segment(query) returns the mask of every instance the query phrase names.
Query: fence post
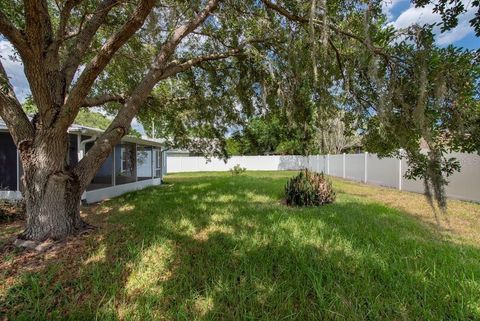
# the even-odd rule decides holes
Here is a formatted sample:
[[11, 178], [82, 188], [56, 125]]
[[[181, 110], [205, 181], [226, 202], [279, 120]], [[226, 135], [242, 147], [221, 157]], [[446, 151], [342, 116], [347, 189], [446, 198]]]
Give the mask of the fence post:
[[401, 190], [402, 190], [402, 160], [400, 157], [399, 161], [398, 172], [398, 189]]
[[330, 170], [329, 155], [331, 154], [327, 154], [326, 159], [327, 171], [327, 175], [330, 175]]
[[368, 175], [368, 169], [367, 162], [368, 156], [368, 152], [365, 152], [364, 155], [364, 183], [367, 183]]
[[343, 169], [342, 175], [343, 173], [343, 178], [346, 178], [346, 155], [347, 154], [343, 153], [343, 157], [342, 164], [343, 162], [343, 167], [342, 171]]

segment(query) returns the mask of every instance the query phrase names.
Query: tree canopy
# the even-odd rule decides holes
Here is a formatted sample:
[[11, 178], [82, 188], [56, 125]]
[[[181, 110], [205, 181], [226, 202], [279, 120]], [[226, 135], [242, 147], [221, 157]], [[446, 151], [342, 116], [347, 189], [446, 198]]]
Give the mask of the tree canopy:
[[[0, 32], [16, 49], [16, 58], [22, 61], [38, 113], [31, 121], [25, 114], [1, 63], [0, 112], [19, 150], [28, 187], [25, 193], [32, 215], [25, 236], [38, 239], [49, 235], [52, 204], [72, 212], [73, 219], [63, 219], [65, 231], [73, 228], [68, 224], [81, 225], [76, 198], [80, 196], [112, 149], [129, 130], [132, 119], [137, 116], [150, 132], [154, 124], [158, 134], [178, 144], [195, 146], [206, 154], [226, 155], [225, 134], [236, 126], [244, 126], [251, 118], [279, 119], [302, 145], [301, 151], [308, 154], [314, 150], [308, 143], [315, 139], [316, 129], [341, 111], [354, 117], [353, 129], [364, 134], [371, 147], [387, 154], [398, 153], [398, 148], [403, 148], [411, 166], [411, 175], [425, 179], [428, 196], [433, 194], [442, 207], [443, 174], [449, 174], [458, 167], [454, 161], [444, 158], [448, 151], [479, 151], [478, 130], [478, 54], [453, 48], [435, 48], [430, 26], [417, 26], [398, 32], [388, 25], [382, 10], [382, 1], [346, 0], [277, 1], [265, 0], [204, 0], [186, 1], [164, 0], [0, 0]], [[68, 147], [67, 130], [82, 110], [101, 105], [114, 118], [82, 160], [72, 168], [65, 160]], [[443, 31], [454, 27], [466, 9], [460, 1], [414, 0], [417, 6], [432, 4], [443, 17]], [[420, 140], [425, 140], [430, 148], [427, 154], [420, 152]], [[470, 23], [479, 34], [479, 14]], [[34, 230], [33, 226], [42, 225], [46, 231]], [[480, 1], [472, 1], [471, 5], [478, 9]], [[70, 197], [58, 198], [60, 192]], [[42, 212], [49, 218], [40, 220]]]

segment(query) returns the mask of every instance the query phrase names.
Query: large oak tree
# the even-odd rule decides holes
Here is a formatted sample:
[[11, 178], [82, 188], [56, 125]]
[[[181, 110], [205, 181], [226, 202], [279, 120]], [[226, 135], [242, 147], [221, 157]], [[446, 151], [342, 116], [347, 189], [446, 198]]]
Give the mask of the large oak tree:
[[[129, 130], [131, 121], [135, 116], [154, 117], [148, 112], [157, 110], [174, 120], [192, 114], [199, 134], [210, 123], [225, 127], [222, 118], [233, 122], [257, 108], [279, 108], [286, 105], [292, 108], [291, 114], [301, 122], [303, 115], [311, 115], [312, 99], [328, 101], [333, 88], [348, 87], [344, 91], [353, 93], [356, 88], [348, 84], [353, 81], [359, 87], [366, 88], [380, 78], [388, 78], [398, 61], [395, 52], [388, 48], [393, 39], [393, 31], [385, 26], [380, 1], [341, 0], [337, 1], [201, 0], [191, 1], [157, 0], [0, 0], [0, 32], [14, 47], [22, 63], [38, 113], [31, 120], [23, 111], [1, 63], [0, 115], [7, 125], [20, 154], [23, 170], [24, 197], [27, 207], [27, 225], [20, 238], [40, 241], [48, 238], [59, 239], [80, 231], [86, 227], [79, 214], [81, 195], [113, 148]], [[67, 164], [68, 139], [67, 130], [82, 109], [112, 103], [114, 119], [80, 162], [72, 167]], [[381, 72], [368, 72], [375, 77], [365, 77], [364, 71], [373, 65], [380, 65]], [[370, 110], [376, 104], [373, 100], [365, 110]]]

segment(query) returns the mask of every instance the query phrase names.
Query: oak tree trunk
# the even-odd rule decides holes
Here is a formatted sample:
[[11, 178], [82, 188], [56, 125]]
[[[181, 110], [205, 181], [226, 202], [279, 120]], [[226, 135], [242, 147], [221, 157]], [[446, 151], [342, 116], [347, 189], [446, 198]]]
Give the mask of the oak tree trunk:
[[20, 239], [38, 241], [49, 239], [58, 240], [77, 233], [89, 226], [80, 218], [80, 204], [83, 191], [79, 179], [69, 168], [67, 158], [68, 152], [68, 134], [59, 134], [45, 133], [36, 137], [34, 145], [20, 151], [24, 174], [22, 180], [24, 189], [23, 194], [26, 205], [26, 215], [27, 219], [25, 231], [19, 237]]

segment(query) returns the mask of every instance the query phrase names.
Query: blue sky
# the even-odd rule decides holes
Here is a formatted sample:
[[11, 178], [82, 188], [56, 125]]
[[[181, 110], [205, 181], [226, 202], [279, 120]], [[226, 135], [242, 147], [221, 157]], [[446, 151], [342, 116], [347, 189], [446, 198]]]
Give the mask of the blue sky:
[[[387, 0], [383, 2], [383, 9], [389, 20], [389, 23], [398, 28], [403, 28], [416, 23], [421, 24], [429, 24], [441, 21], [439, 14], [433, 13], [433, 5], [426, 6], [425, 8], [416, 8], [412, 5], [410, 0]], [[435, 28], [436, 37], [436, 41], [439, 46], [447, 46], [451, 44], [468, 49], [480, 49], [480, 38], [476, 37], [474, 31], [468, 22], [474, 17], [475, 9], [469, 5], [471, 0], [464, 0], [467, 12], [460, 17], [458, 26], [453, 30], [443, 33], [440, 32], [439, 28]]]
[[[421, 24], [432, 23], [441, 21], [439, 15], [432, 12], [432, 6], [428, 6], [424, 8], [416, 8], [411, 4], [410, 0], [387, 0], [383, 2], [383, 9], [388, 18], [390, 24], [398, 28], [403, 28], [416, 23]], [[475, 36], [473, 29], [469, 24], [469, 20], [474, 16], [474, 8], [468, 6], [471, 0], [463, 0], [467, 6], [467, 12], [459, 20], [459, 25], [454, 29], [445, 33], [440, 33], [439, 28], [435, 29], [437, 45], [446, 46], [451, 44], [469, 49], [480, 49], [480, 39]], [[14, 54], [11, 45], [4, 39], [0, 35], [0, 58], [8, 74], [17, 94], [18, 98], [22, 101], [30, 94], [28, 83], [25, 78], [22, 64], [18, 61], [8, 59]]]

